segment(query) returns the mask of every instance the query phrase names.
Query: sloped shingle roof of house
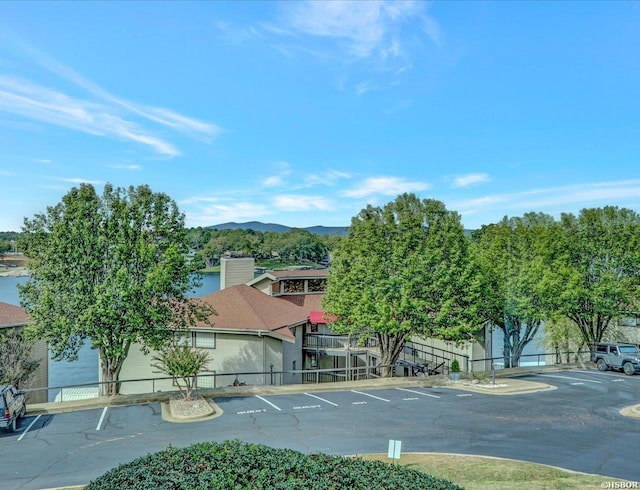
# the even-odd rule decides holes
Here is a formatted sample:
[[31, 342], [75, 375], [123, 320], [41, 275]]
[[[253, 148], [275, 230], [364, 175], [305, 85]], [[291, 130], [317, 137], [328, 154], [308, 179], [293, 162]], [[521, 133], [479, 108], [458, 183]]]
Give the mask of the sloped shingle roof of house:
[[[301, 301], [297, 304], [282, 297], [271, 297], [248, 285], [236, 285], [211, 294], [199, 299], [214, 308], [218, 314], [209, 317], [214, 329], [233, 330], [262, 331], [277, 336], [293, 340], [294, 336], [288, 327], [305, 322], [312, 308]], [[199, 323], [196, 327], [207, 327], [205, 323]], [[313, 295], [319, 298], [322, 295]]]
[[23, 326], [29, 323], [29, 317], [25, 309], [21, 307], [6, 303], [0, 301], [0, 328], [7, 327]]

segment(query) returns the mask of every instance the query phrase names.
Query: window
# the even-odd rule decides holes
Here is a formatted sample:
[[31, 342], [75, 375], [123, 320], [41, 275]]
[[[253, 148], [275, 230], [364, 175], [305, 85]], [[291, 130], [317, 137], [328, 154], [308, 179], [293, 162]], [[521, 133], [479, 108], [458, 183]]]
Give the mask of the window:
[[310, 332], [315, 333], [319, 332], [318, 331], [318, 324], [316, 323], [311, 323], [310, 326]]
[[323, 277], [323, 279], [309, 279], [308, 282], [308, 292], [324, 292], [326, 289], [326, 281]]
[[634, 354], [638, 354], [638, 350], [637, 347], [633, 346], [629, 345], [631, 346], [619, 346], [619, 351], [622, 353]]
[[180, 332], [175, 332], [176, 343], [179, 345], [191, 345], [191, 337], [188, 332], [178, 331]]
[[193, 346], [197, 348], [209, 348], [213, 349], [216, 347], [215, 342], [215, 332], [193, 332]]
[[287, 280], [283, 281], [284, 283], [284, 294], [299, 293], [305, 293], [304, 286], [304, 280], [295, 279], [297, 280]]

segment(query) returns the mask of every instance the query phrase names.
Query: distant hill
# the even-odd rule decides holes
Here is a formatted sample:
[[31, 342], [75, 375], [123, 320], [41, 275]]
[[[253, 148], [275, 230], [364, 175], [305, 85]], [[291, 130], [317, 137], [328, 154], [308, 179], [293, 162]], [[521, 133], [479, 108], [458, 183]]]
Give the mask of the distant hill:
[[[233, 229], [252, 230], [262, 232], [274, 232], [283, 233], [291, 230], [294, 228], [288, 226], [271, 223], [264, 223], [256, 221], [243, 223], [229, 222], [206, 227], [206, 228], [211, 229], [224, 230]], [[314, 226], [313, 227], [301, 228], [311, 233], [322, 235], [330, 235], [334, 234], [346, 236], [348, 227], [336, 227]]]

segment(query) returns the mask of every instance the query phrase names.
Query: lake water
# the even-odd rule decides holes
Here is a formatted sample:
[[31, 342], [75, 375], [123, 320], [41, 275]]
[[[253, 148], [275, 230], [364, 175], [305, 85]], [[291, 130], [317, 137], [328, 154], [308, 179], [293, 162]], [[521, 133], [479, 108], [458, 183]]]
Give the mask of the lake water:
[[[49, 386], [53, 387], [89, 383], [94, 383], [98, 381], [98, 355], [96, 350], [91, 349], [88, 343], [80, 349], [77, 360], [72, 362], [64, 361], [54, 361], [49, 358]], [[19, 306], [19, 296], [17, 286], [26, 282], [29, 277], [16, 277], [0, 276], [0, 301]], [[203, 276], [203, 284], [190, 296], [195, 297], [203, 297], [220, 289], [220, 278], [219, 273], [208, 273]], [[49, 397], [52, 400], [56, 393], [51, 392]]]

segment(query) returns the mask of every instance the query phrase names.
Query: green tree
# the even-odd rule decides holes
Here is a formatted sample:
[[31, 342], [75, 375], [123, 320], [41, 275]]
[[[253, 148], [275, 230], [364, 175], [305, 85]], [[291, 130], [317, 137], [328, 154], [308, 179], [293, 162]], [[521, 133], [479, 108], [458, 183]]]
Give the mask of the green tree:
[[161, 350], [159, 354], [153, 357], [154, 367], [174, 378], [184, 400], [191, 400], [193, 391], [196, 386], [196, 377], [207, 365], [210, 359], [208, 353], [191, 347], [183, 343], [175, 342], [169, 346]]
[[25, 337], [22, 332], [15, 329], [6, 329], [0, 333], [0, 385], [4, 385], [9, 384], [14, 386], [18, 389], [23, 389], [28, 387], [32, 376], [40, 364], [39, 360], [33, 358], [32, 348], [33, 342]]
[[556, 271], [557, 311], [575, 323], [587, 345], [592, 349], [595, 343], [600, 342], [614, 319], [639, 316], [638, 294], [640, 290], [640, 215], [629, 209], [608, 206], [603, 208], [582, 209], [577, 217], [571, 214], [563, 214], [561, 220], [564, 255], [555, 260], [552, 267]]
[[404, 194], [382, 208], [369, 206], [352, 219], [348, 235], [339, 242], [334, 250], [323, 305], [325, 312], [337, 318], [331, 328], [340, 333], [348, 333], [355, 336], [376, 336], [379, 342], [384, 377], [389, 375], [409, 336], [415, 334], [455, 341], [471, 340], [487, 319], [481, 300], [482, 283], [469, 249], [469, 242], [460, 223], [459, 215], [446, 209], [443, 203], [435, 200], [419, 200], [414, 194]]
[[325, 243], [320, 236], [313, 234], [306, 230], [300, 229], [293, 229], [280, 235], [281, 240], [279, 250], [277, 250], [281, 257], [285, 257], [291, 260], [297, 260], [302, 261], [306, 260], [313, 261], [317, 261], [321, 260], [326, 256], [327, 250]]
[[109, 382], [103, 394], [117, 394], [119, 374], [133, 342], [140, 343], [144, 349], [160, 349], [173, 335], [171, 328], [183, 328], [197, 319], [204, 319], [211, 313], [202, 306], [188, 300], [186, 293], [195, 289], [202, 277], [192, 273], [186, 259], [188, 248], [183, 217], [174, 201], [164, 194], [152, 192], [148, 186], [130, 187], [126, 190], [107, 184], [101, 198], [90, 184], [82, 184], [65, 195], [60, 203], [24, 222], [24, 254], [30, 258], [30, 280], [20, 287], [21, 303], [32, 317], [31, 334], [48, 341], [54, 359], [74, 360], [83, 342], [88, 339], [99, 352], [102, 381]]
[[491, 308], [491, 322], [494, 327], [500, 329], [503, 335], [503, 352], [505, 367], [518, 366], [523, 349], [534, 339], [544, 321], [550, 315], [552, 300], [550, 296], [551, 290], [547, 288], [545, 279], [550, 273], [547, 260], [554, 248], [557, 225], [551, 216], [539, 213], [527, 213], [523, 217], [505, 218], [500, 223], [484, 226], [474, 234], [475, 251], [486, 278], [490, 281], [491, 287], [485, 290], [484, 299]]

